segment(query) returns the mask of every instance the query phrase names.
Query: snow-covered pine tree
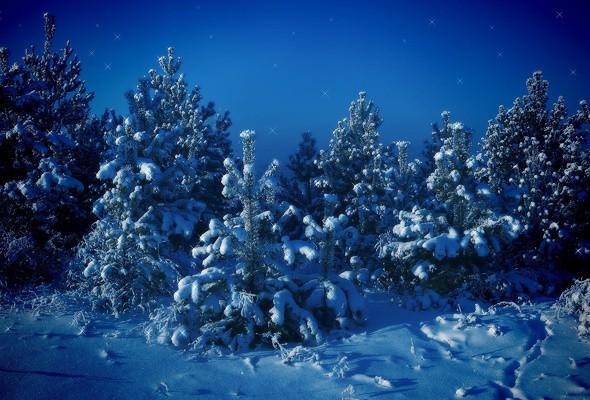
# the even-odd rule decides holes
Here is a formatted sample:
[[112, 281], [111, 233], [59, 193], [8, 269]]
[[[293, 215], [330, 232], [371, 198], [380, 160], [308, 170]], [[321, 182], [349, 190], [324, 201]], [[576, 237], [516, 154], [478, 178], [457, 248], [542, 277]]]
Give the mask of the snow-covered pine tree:
[[227, 173], [222, 179], [224, 196], [236, 199], [242, 208], [238, 215], [226, 215], [223, 221], [212, 219], [208, 231], [201, 236], [201, 242], [192, 253], [202, 261], [203, 270], [199, 274], [182, 278], [174, 297], [176, 304], [172, 319], [163, 324], [157, 314], [155, 322], [175, 345], [182, 346], [191, 343], [193, 347], [202, 348], [217, 345], [235, 350], [245, 349], [261, 341], [292, 340], [317, 343], [323, 336], [322, 328], [332, 328], [338, 319], [360, 318], [362, 300], [351, 282], [310, 264], [319, 257], [315, 244], [298, 240], [292, 241], [287, 237], [280, 238], [281, 232], [280, 220], [271, 211], [276, 185], [277, 162], [273, 162], [261, 178], [256, 179], [254, 171], [254, 132], [245, 130], [241, 135], [243, 146], [243, 167], [240, 172], [232, 160], [226, 160]]
[[587, 143], [590, 118], [590, 106], [583, 100], [578, 111], [568, 118], [564, 99], [560, 96], [552, 108], [548, 109], [548, 82], [544, 80], [541, 72], [536, 72], [527, 81], [527, 95], [517, 98], [509, 110], [501, 106], [495, 120], [490, 122], [482, 144], [482, 167], [479, 174], [501, 198], [504, 211], [511, 213], [522, 221], [525, 230], [520, 241], [520, 260], [514, 259], [526, 266], [535, 265], [545, 266], [549, 263], [556, 262], [563, 267], [570, 268], [576, 265], [582, 267], [590, 255], [590, 207], [589, 193], [590, 187], [590, 158]]
[[[317, 164], [322, 173], [315, 181], [316, 185], [322, 193], [335, 195], [336, 202], [333, 215], [345, 214], [349, 219], [349, 224], [359, 231], [361, 238], [357, 255], [360, 260], [360, 264], [370, 269], [375, 269], [377, 261], [374, 256], [374, 246], [377, 241], [377, 235], [383, 232], [392, 221], [392, 209], [397, 189], [392, 187], [391, 179], [394, 170], [392, 165], [395, 161], [392, 147], [379, 144], [379, 127], [382, 122], [378, 109], [372, 102], [367, 100], [365, 92], [361, 92], [358, 99], [352, 102], [349, 108], [349, 117], [338, 122], [338, 127], [334, 130], [328, 151], [321, 151]], [[316, 219], [322, 216], [316, 214]]]
[[405, 141], [398, 141], [393, 143], [395, 146], [395, 151], [392, 149], [385, 153], [388, 158], [384, 163], [387, 167], [384, 172], [385, 192], [387, 200], [382, 202], [390, 207], [385, 215], [381, 217], [381, 226], [378, 232], [383, 232], [392, 226], [392, 221], [398, 222], [396, 218], [392, 218], [392, 214], [403, 210], [408, 211], [425, 200], [426, 195], [426, 179], [423, 174], [423, 162], [417, 159], [409, 160], [408, 148], [409, 142]]
[[440, 292], [448, 292], [458, 288], [472, 274], [484, 271], [504, 243], [511, 242], [520, 231], [519, 223], [511, 217], [495, 215], [489, 205], [489, 190], [475, 180], [475, 161], [469, 154], [471, 134], [461, 123], [450, 123], [449, 113], [445, 112], [443, 116], [443, 129], [438, 132], [442, 146], [433, 154], [434, 168], [427, 180], [427, 187], [432, 197], [429, 201], [423, 201], [429, 208], [414, 207], [411, 211], [399, 211], [399, 223], [389, 232], [381, 236], [378, 248], [379, 256], [391, 262], [386, 264], [386, 272], [383, 277], [387, 284], [404, 288], [420, 285], [432, 288]]
[[316, 185], [325, 193], [330, 193], [338, 196], [337, 212], [344, 212], [351, 219], [351, 223], [355, 226], [364, 234], [373, 233], [375, 229], [377, 210], [379, 198], [382, 194], [383, 186], [381, 181], [383, 165], [383, 158], [380, 153], [384, 148], [379, 142], [379, 134], [378, 129], [382, 122], [378, 108], [370, 101], [366, 101], [366, 92], [361, 92], [358, 99], [352, 102], [349, 108], [349, 117], [338, 122], [337, 128], [333, 131], [329, 149], [325, 151], [320, 151], [318, 166], [321, 170], [321, 175], [316, 180]]
[[84, 267], [84, 285], [92, 290], [99, 304], [117, 313], [133, 306], [145, 306], [155, 295], [168, 293], [180, 273], [184, 273], [191, 264], [190, 246], [198, 235], [203, 214], [209, 216], [223, 204], [221, 197], [215, 198], [213, 192], [218, 186], [210, 177], [221, 177], [219, 158], [230, 156], [226, 130], [229, 125], [227, 114], [218, 116], [212, 127], [211, 120], [215, 113], [212, 103], [200, 106], [201, 96], [197, 87], [189, 91], [183, 75], [177, 75], [182, 60], [174, 57], [173, 49], [169, 47], [167, 56], [159, 58], [162, 74], [150, 69], [147, 78], [140, 80], [136, 91], [128, 93], [130, 117], [107, 133], [107, 157], [97, 173], [99, 179], [108, 183], [108, 189], [95, 204], [94, 212], [100, 219], [79, 250], [79, 258]]
[[[58, 274], [66, 261], [67, 253], [87, 230], [90, 222], [89, 192], [85, 190], [83, 183], [91, 172], [81, 167], [83, 162], [91, 166], [91, 160], [82, 160], [80, 151], [87, 126], [89, 107], [93, 94], [86, 92], [85, 82], [80, 79], [81, 65], [68, 41], [63, 49], [56, 52], [51, 49], [56, 27], [54, 16], [44, 14], [45, 39], [42, 53], [38, 53], [33, 46], [26, 50], [21, 62], [10, 64], [8, 48], [0, 48], [0, 159], [0, 234], [5, 245], [0, 256], [1, 278], [13, 283], [52, 278]], [[96, 142], [100, 144], [101, 138], [97, 137]]]
[[427, 187], [444, 209], [449, 224], [457, 229], [462, 230], [477, 223], [487, 212], [483, 205], [477, 203], [478, 199], [476, 195], [477, 186], [473, 170], [474, 160], [470, 158], [471, 132], [459, 122], [450, 123], [448, 119], [451, 113], [446, 112], [442, 114], [445, 125], [442, 144], [438, 152], [434, 153], [434, 169], [427, 179]]
[[278, 194], [279, 198], [296, 207], [306, 214], [315, 214], [321, 207], [321, 197], [317, 189], [314, 184], [314, 179], [320, 175], [320, 171], [317, 166], [316, 162], [319, 155], [316, 146], [316, 141], [310, 132], [303, 132], [301, 141], [298, 146], [297, 152], [290, 155], [287, 167], [289, 171], [289, 175], [280, 176], [281, 190]]

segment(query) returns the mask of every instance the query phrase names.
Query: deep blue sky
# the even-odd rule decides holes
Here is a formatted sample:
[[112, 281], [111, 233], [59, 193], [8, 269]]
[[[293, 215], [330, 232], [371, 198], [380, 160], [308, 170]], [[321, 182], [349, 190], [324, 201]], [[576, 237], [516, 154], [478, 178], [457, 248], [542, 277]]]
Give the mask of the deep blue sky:
[[189, 83], [200, 85], [205, 99], [215, 101], [220, 110], [230, 110], [234, 124], [231, 131], [234, 139], [241, 129], [255, 129], [258, 133], [259, 159], [267, 162], [272, 156], [283, 160], [296, 145], [303, 130], [311, 130], [322, 147], [326, 146], [338, 119], [347, 116], [348, 104], [364, 89], [380, 108], [384, 121], [381, 131], [384, 142], [402, 138], [412, 140], [415, 151], [430, 134], [430, 122], [438, 120], [441, 110], [451, 110], [454, 119], [465, 121], [480, 136], [500, 104], [510, 105], [514, 97], [525, 92], [525, 79], [536, 69], [542, 69], [550, 83], [552, 99], [560, 94], [566, 96], [570, 110], [582, 99], [590, 97], [590, 0], [531, 1], [418, 1], [240, 1], [105, 1], [97, 2], [0, 0], [0, 45], [10, 47], [13, 57], [21, 55], [25, 45], [42, 41], [42, 12], [49, 11], [57, 17], [56, 47], [70, 38], [83, 63], [83, 75], [96, 95], [93, 107], [97, 113], [108, 106], [126, 114], [125, 91], [135, 87], [138, 78], [157, 65], [156, 58], [172, 45], [184, 59], [183, 70]]

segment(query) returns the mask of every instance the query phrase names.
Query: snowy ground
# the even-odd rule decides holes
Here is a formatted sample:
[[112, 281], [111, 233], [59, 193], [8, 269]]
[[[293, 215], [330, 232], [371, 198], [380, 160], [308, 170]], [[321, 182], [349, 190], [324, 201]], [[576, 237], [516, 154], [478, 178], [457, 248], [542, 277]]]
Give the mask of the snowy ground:
[[472, 313], [413, 312], [397, 307], [385, 297], [373, 295], [370, 299], [368, 324], [349, 338], [332, 341], [316, 348], [293, 353], [291, 362], [284, 363], [277, 351], [261, 350], [235, 356], [204, 358], [166, 346], [147, 344], [136, 326], [138, 320], [116, 320], [106, 316], [88, 313], [83, 317], [67, 307], [57, 314], [16, 311], [4, 308], [0, 313], [0, 397], [4, 399], [76, 399], [85, 398], [108, 399], [151, 399], [160, 397], [214, 399], [236, 398], [253, 399], [394, 399], [398, 398], [437, 399], [460, 397], [484, 399], [590, 397], [590, 344], [577, 340], [574, 320], [569, 317], [557, 318], [548, 301], [522, 306], [504, 305]]

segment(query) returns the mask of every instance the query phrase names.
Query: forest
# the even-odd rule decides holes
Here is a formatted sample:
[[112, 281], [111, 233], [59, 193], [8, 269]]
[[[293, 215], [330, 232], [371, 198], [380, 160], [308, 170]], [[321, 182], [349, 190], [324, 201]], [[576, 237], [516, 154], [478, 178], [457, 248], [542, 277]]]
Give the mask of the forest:
[[[29, 47], [23, 54], [0, 48], [0, 288], [2, 309], [32, 293], [52, 293], [74, 299], [78, 309], [118, 319], [139, 315], [144, 339], [197, 354], [236, 354], [268, 348], [294, 358], [293, 346], [301, 352], [356, 333], [375, 318], [371, 296], [385, 296], [407, 312], [458, 310], [464, 304], [535, 304], [536, 299], [551, 299], [551, 307], [574, 317], [580, 341], [590, 337], [590, 144], [590, 108], [586, 100], [568, 112], [563, 97], [549, 103], [549, 84], [540, 71], [533, 72], [512, 104], [500, 106], [479, 142], [473, 141], [474, 133], [449, 112], [443, 110], [418, 158], [411, 158], [408, 141], [383, 142], [380, 138], [381, 112], [368, 93], [351, 94], [352, 102], [334, 128], [327, 148], [319, 150], [312, 132], [302, 132], [300, 143], [283, 165], [275, 160], [257, 172], [255, 131], [240, 132], [241, 154], [232, 152], [230, 114], [204, 98], [199, 87], [188, 85], [180, 59], [171, 47], [126, 95], [129, 111], [123, 116], [110, 109], [97, 116], [90, 111], [94, 94], [81, 78], [82, 66], [69, 42], [61, 49], [54, 44], [55, 17], [44, 14], [44, 48]], [[374, 382], [385, 388], [394, 384], [377, 375]], [[354, 399], [352, 385], [342, 398]], [[468, 389], [454, 394], [463, 398]]]

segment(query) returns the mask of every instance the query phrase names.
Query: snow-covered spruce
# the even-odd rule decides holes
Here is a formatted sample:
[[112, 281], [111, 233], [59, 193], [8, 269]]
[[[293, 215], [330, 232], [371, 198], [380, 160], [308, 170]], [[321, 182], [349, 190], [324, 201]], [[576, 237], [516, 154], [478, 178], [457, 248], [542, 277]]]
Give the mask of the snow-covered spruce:
[[201, 236], [201, 243], [193, 251], [194, 256], [202, 259], [203, 270], [199, 273], [182, 279], [175, 294], [174, 320], [179, 324], [166, 333], [176, 346], [190, 345], [202, 349], [214, 345], [228, 347], [232, 350], [242, 350], [260, 342], [280, 339], [316, 343], [324, 338], [324, 329], [348, 326], [349, 320], [361, 320], [363, 301], [352, 281], [328, 271], [327, 267], [320, 269], [320, 254], [325, 252], [312, 243], [292, 242], [286, 237], [281, 237], [281, 229], [272, 212], [265, 210], [273, 202], [277, 164], [275, 160], [260, 179], [256, 179], [254, 171], [254, 131], [243, 131], [241, 135], [243, 146], [243, 167], [241, 172], [230, 159], [226, 160], [227, 174], [223, 176], [224, 196], [237, 200], [241, 207], [239, 215], [226, 215], [223, 221], [212, 219], [208, 231]]
[[378, 248], [379, 257], [384, 260], [385, 272], [380, 279], [388, 286], [392, 285], [407, 289], [418, 285], [432, 288], [439, 292], [448, 293], [461, 287], [466, 278], [476, 273], [485, 271], [504, 245], [511, 242], [521, 232], [520, 224], [513, 217], [497, 215], [489, 206], [489, 190], [477, 182], [474, 175], [474, 160], [469, 157], [470, 133], [459, 123], [450, 123], [449, 114], [445, 112], [443, 116], [443, 130], [438, 130], [442, 145], [434, 155], [434, 169], [427, 180], [427, 187], [432, 198], [423, 203], [430, 205], [430, 209], [414, 207], [411, 211], [400, 211], [398, 224], [389, 232], [381, 236]]
[[211, 209], [222, 209], [223, 202], [211, 197], [218, 186], [210, 177], [220, 177], [222, 165], [216, 159], [230, 155], [226, 141], [228, 122], [227, 115], [219, 116], [212, 126], [210, 119], [215, 115], [212, 103], [205, 106], [200, 105], [201, 96], [198, 87], [189, 91], [183, 75], [176, 75], [181, 63], [169, 48], [168, 55], [159, 59], [162, 75], [151, 69], [147, 78], [140, 80], [136, 91], [128, 93], [130, 117], [107, 134], [108, 147], [106, 160], [100, 167], [96, 177], [107, 183], [107, 190], [94, 205], [94, 212], [99, 218], [90, 234], [79, 248], [79, 260], [82, 265], [84, 283], [96, 296], [98, 303], [117, 313], [130, 307], [143, 305], [156, 295], [170, 292], [178, 276], [191, 267], [190, 246], [197, 237], [203, 214], [211, 216]]
[[[20, 62], [11, 63], [8, 49], [0, 47], [0, 160], [0, 234], [3, 244], [0, 248], [0, 280], [10, 283], [29, 283], [33, 280], [55, 278], [62, 270], [70, 251], [87, 230], [91, 222], [89, 192], [83, 183], [90, 184], [92, 171], [98, 159], [85, 159], [86, 135], [89, 110], [93, 94], [86, 92], [85, 82], [80, 79], [81, 66], [68, 40], [62, 50], [54, 51], [52, 47], [56, 26], [54, 16], [44, 14], [45, 39], [43, 51], [39, 54], [33, 46], [27, 49]], [[100, 133], [92, 140], [99, 152], [102, 147]]]
[[555, 306], [559, 312], [573, 315], [578, 317], [578, 332], [579, 336], [586, 339], [590, 338], [590, 279], [578, 280], [569, 288], [562, 293], [555, 305]]

